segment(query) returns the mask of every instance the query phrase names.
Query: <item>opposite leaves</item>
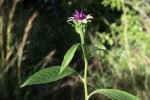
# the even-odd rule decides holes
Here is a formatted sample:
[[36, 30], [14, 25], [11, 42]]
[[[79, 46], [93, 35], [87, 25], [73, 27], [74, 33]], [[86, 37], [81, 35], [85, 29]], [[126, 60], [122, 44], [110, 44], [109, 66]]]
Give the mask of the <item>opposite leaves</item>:
[[112, 89], [101, 89], [97, 90], [93, 92], [89, 95], [89, 99], [91, 95], [92, 96], [94, 94], [99, 93], [104, 95], [112, 99], [113, 100], [140, 100], [140, 99], [126, 92], [118, 90]]
[[52, 82], [63, 78], [71, 74], [76, 73], [76, 71], [74, 69], [70, 68], [66, 67], [68, 68], [64, 68], [66, 69], [60, 74], [59, 75], [60, 67], [61, 66], [55, 66], [53, 67], [45, 68], [37, 72], [28, 78], [21, 86], [22, 87], [29, 85], [42, 84]]

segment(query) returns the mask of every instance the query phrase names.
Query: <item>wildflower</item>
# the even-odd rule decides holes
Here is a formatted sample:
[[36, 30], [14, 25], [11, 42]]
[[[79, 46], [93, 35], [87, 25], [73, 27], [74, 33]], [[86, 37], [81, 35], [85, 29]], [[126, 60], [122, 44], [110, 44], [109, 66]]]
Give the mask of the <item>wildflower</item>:
[[[90, 20], [94, 18], [90, 15], [92, 14], [85, 15], [82, 11], [80, 12], [76, 10], [75, 15], [72, 16], [74, 17], [69, 17], [67, 21], [68, 23], [75, 27], [76, 32], [81, 35], [84, 35], [86, 30], [87, 24], [87, 23], [92, 21]], [[74, 23], [69, 23], [72, 22]]]
[[92, 14], [85, 15], [82, 11], [80, 12], [76, 10], [75, 15], [73, 17], [69, 17], [67, 22], [73, 21], [72, 22], [75, 24], [83, 24], [81, 23], [86, 24], [87, 24], [87, 23], [92, 21], [90, 20], [94, 18], [90, 15]]

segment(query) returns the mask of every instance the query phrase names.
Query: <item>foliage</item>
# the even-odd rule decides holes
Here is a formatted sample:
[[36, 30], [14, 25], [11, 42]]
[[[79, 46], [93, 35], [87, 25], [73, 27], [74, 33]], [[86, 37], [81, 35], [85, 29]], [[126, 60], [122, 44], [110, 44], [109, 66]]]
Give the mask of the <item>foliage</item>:
[[[74, 17], [70, 17], [69, 21], [70, 20], [74, 22], [71, 23], [73, 23], [76, 31], [80, 36], [81, 41], [81, 45], [83, 53], [84, 61], [85, 65], [84, 70], [84, 75], [82, 76], [78, 75], [79, 79], [80, 77], [82, 82], [83, 82], [84, 88], [85, 100], [89, 100], [89, 97], [94, 94], [96, 93], [100, 93], [105, 95], [109, 97], [113, 100], [127, 100], [125, 99], [132, 100], [141, 100], [136, 97], [132, 95], [122, 91], [118, 90], [108, 89], [104, 89], [96, 90], [89, 95], [88, 92], [88, 83], [87, 79], [88, 65], [88, 57], [87, 52], [85, 48], [85, 43], [84, 39], [86, 34], [86, 32], [82, 30], [86, 30], [87, 26], [86, 28], [87, 22], [91, 19], [88, 19], [88, 14], [87, 16], [82, 12], [83, 11], [79, 12], [76, 10]], [[72, 69], [68, 69], [67, 66], [70, 62], [72, 59], [77, 48], [80, 44], [78, 43], [74, 45], [69, 49], [64, 57], [64, 61], [63, 59], [62, 64], [59, 69], [59, 66], [55, 67], [47, 68], [41, 70], [37, 72], [28, 78], [21, 86], [22, 87], [29, 85], [42, 84], [55, 81], [60, 79], [73, 73], [75, 73], [76, 72]], [[98, 50], [97, 47], [94, 51]], [[93, 18], [91, 15], [90, 18]], [[101, 50], [103, 49], [98, 49]], [[69, 24], [71, 24], [70, 22]]]
[[59, 75], [59, 71], [61, 67], [59, 66], [54, 66], [52, 67], [43, 69], [37, 72], [28, 78], [27, 81], [24, 82], [23, 85], [20, 86], [23, 87], [27, 85], [29, 85], [42, 84], [51, 82], [64, 78], [64, 77], [69, 75], [72, 74], [76, 73], [76, 71], [70, 68], [65, 68]]
[[[89, 55], [92, 59], [89, 59], [88, 75], [87, 79], [90, 93], [91, 91], [101, 88], [112, 88], [124, 90], [137, 96], [144, 100], [149, 100], [150, 96], [150, 73], [149, 69], [150, 61], [150, 51], [149, 38], [150, 28], [149, 30], [150, 0], [82, 0], [84, 1], [76, 0], [68, 0], [70, 1], [62, 0], [0, 0], [0, 100], [8, 100], [12, 99], [17, 100], [46, 100], [50, 98], [53, 100], [57, 100], [61, 98], [64, 100], [68, 99], [77, 100], [82, 100], [84, 96], [81, 92], [83, 90], [82, 83], [78, 77], [71, 76], [61, 80], [44, 86], [39, 85], [34, 87], [18, 88], [27, 77], [40, 69], [45, 69], [45, 67], [59, 65], [64, 54], [71, 45], [79, 41], [78, 35], [75, 32], [66, 22], [68, 16], [75, 10], [82, 10], [93, 15], [94, 19], [87, 29], [88, 34], [85, 36], [85, 40], [88, 45], [86, 49], [90, 52]], [[83, 72], [81, 53], [77, 52], [75, 57], [72, 61], [69, 66], [76, 68], [80, 72], [80, 76]], [[94, 95], [89, 99], [93, 100], [98, 99], [107, 99], [100, 95]], [[94, 47], [97, 47], [101, 49], [108, 50], [107, 52], [97, 49], [90, 49]]]
[[63, 60], [62, 63], [60, 70], [60, 73], [63, 72], [63, 71], [68, 65], [71, 61], [73, 57], [75, 52], [80, 44], [81, 43], [76, 43], [78, 44], [74, 44], [68, 51], [65, 55]]
[[97, 90], [93, 92], [89, 95], [89, 97], [90, 99], [90, 96], [95, 95], [93, 94], [99, 93], [109, 97], [110, 99], [115, 100], [141, 100], [136, 97], [130, 94], [123, 91], [112, 89], [100, 89], [98, 90]]
[[108, 0], [110, 1], [106, 0], [103, 0], [102, 4], [105, 6], [106, 6], [110, 5], [111, 9], [117, 8], [117, 10], [121, 10], [123, 6], [124, 2], [123, 0]]
[[[112, 81], [107, 81], [108, 85], [104, 85], [107, 87], [111, 85], [109, 84], [113, 84], [118, 88], [122, 88], [126, 89], [130, 87], [129, 91], [130, 90], [132, 90], [132, 92], [142, 97], [143, 100], [148, 100], [149, 97], [150, 99], [149, 90], [150, 90], [149, 83], [150, 82], [149, 77], [150, 76], [149, 71], [146, 70], [149, 69], [149, 64], [148, 60], [150, 56], [149, 55], [149, 45], [150, 41], [149, 38], [150, 36], [149, 31], [146, 26], [149, 26], [149, 21], [150, 21], [148, 16], [149, 14], [148, 8], [144, 7], [144, 5], [149, 5], [149, 1], [145, 1], [144, 4], [140, 1], [139, 2], [135, 1], [131, 1], [127, 0], [128, 1], [125, 1], [122, 7], [122, 12], [121, 16], [120, 21], [109, 24], [106, 20], [106, 24], [110, 26], [109, 27], [110, 31], [102, 32], [97, 32], [95, 33], [96, 37], [91, 36], [92, 42], [94, 46], [98, 45], [104, 48], [110, 48], [110, 49], [109, 53], [101, 54], [101, 57], [103, 57], [102, 64], [108, 68], [110, 69], [106, 71], [105, 71], [104, 67], [101, 74], [102, 76], [106, 80], [108, 79], [108, 75], [105, 75], [106, 72], [112, 75], [116, 81], [110, 82]], [[112, 4], [111, 1], [107, 2], [107, 0], [104, 0], [103, 4], [106, 3], [107, 5], [111, 5], [111, 7], [116, 8], [118, 9], [118, 5]], [[145, 95], [143, 98], [142, 96], [145, 91]], [[122, 86], [118, 85], [120, 84], [125, 84]], [[128, 81], [126, 82], [120, 82], [122, 81]], [[97, 85], [99, 82], [98, 80]]]

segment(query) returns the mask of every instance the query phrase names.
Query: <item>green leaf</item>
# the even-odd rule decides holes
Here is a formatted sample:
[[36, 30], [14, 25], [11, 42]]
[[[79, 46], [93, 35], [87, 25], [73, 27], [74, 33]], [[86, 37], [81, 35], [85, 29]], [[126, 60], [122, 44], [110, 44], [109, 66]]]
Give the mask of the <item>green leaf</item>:
[[102, 51], [106, 53], [109, 51], [107, 50], [101, 49], [97, 47], [93, 47], [89, 52], [88, 54], [88, 58], [92, 57], [94, 53], [98, 51]]
[[68, 65], [72, 59], [75, 53], [75, 52], [80, 44], [81, 43], [76, 43], [78, 44], [75, 44], [69, 49], [65, 55], [63, 60], [62, 63], [60, 70], [59, 74], [60, 73], [64, 72], [63, 71]]
[[94, 52], [99, 51], [102, 50], [100, 51], [108, 52], [108, 50], [101, 49], [97, 47], [93, 47], [90, 51], [90, 53], [94, 53]]
[[140, 100], [140, 99], [126, 92], [118, 90], [112, 89], [100, 89], [98, 90], [97, 90], [91, 93], [88, 98], [90, 98], [90, 96], [92, 96], [94, 94], [99, 93], [104, 95], [112, 99], [113, 100]]
[[52, 66], [54, 67], [45, 68], [37, 72], [28, 78], [21, 86], [22, 87], [29, 85], [40, 84], [42, 84], [52, 82], [63, 78], [71, 74], [76, 73], [77, 72], [73, 69], [68, 67], [60, 74], [59, 75], [60, 67], [61, 66]]

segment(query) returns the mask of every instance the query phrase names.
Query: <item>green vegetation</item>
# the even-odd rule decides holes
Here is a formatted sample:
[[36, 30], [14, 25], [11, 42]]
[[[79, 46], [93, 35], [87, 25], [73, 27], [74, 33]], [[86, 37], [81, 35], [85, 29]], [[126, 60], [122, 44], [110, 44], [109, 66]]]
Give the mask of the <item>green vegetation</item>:
[[[83, 85], [79, 78], [73, 75], [59, 81], [44, 85], [30, 86], [24, 88], [20, 88], [20, 85], [32, 74], [41, 69], [52, 66], [61, 65], [61, 62], [66, 51], [75, 43], [79, 43], [79, 36], [75, 33], [74, 29], [67, 24], [67, 18], [73, 13], [75, 9], [82, 10], [87, 13], [91, 13], [95, 19], [88, 26], [87, 35], [85, 36], [85, 40], [88, 44], [86, 49], [91, 52], [95, 52], [97, 53], [92, 53], [88, 69], [87, 79], [88, 83], [88, 89], [90, 94], [94, 90], [105, 88], [106, 89], [110, 88], [115, 89], [123, 90], [135, 95], [143, 100], [149, 100], [150, 96], [150, 46], [150, 9], [150, 4], [149, 0], [85, 0], [81, 1], [77, 0], [73, 0], [69, 1], [65, 0], [51, 0], [47, 1], [39, 0], [0, 0], [0, 100], [50, 100], [57, 100], [61, 98], [63, 100], [83, 100], [84, 98]], [[81, 58], [81, 53], [78, 49], [69, 67], [74, 68], [82, 75], [84, 70], [83, 65], [83, 58]], [[90, 100], [106, 100], [108, 99], [101, 95], [93, 95]], [[107, 49], [109, 52], [102, 51]], [[96, 50], [99, 48], [104, 50]], [[95, 47], [95, 50], [90, 48]], [[67, 69], [72, 73], [70, 69]]]

